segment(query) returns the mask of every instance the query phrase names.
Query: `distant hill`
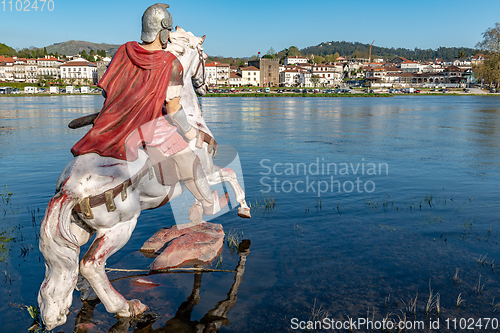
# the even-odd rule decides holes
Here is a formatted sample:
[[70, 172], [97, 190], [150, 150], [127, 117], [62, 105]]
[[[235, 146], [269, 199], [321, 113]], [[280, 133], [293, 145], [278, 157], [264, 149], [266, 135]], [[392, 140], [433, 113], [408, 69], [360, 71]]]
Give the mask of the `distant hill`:
[[11, 47], [7, 46], [6, 44], [0, 43], [0, 55], [12, 56], [16, 55], [16, 50]]
[[47, 52], [55, 54], [56, 52], [61, 55], [63, 54], [68, 56], [75, 55], [84, 50], [88, 53], [92, 50], [105, 50], [108, 55], [114, 55], [114, 54], [120, 46], [116, 44], [94, 43], [85, 41], [80, 41], [70, 40], [70, 41], [58, 43], [48, 46], [46, 46]]
[[[411, 60], [432, 60], [439, 58], [446, 60], [457, 58], [459, 55], [460, 51], [464, 51], [465, 56], [471, 56], [478, 52], [475, 49], [463, 47], [441, 47], [435, 50], [431, 49], [421, 49], [415, 48], [414, 50], [402, 48], [389, 48], [373, 45], [372, 50], [372, 58], [382, 58], [389, 60], [397, 56], [401, 56]], [[300, 50], [303, 55], [311, 54], [324, 56], [330, 54], [334, 54], [337, 52], [342, 56], [353, 56], [365, 58], [368, 58], [369, 50], [370, 45], [357, 42], [334, 41], [330, 42], [324, 42], [317, 45], [304, 48]]]

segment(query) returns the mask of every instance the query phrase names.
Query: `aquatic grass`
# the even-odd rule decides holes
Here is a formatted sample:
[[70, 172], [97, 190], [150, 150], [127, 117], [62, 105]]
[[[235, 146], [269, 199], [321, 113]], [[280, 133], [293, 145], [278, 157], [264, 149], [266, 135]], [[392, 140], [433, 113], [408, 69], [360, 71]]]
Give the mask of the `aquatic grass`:
[[477, 295], [478, 295], [482, 294], [484, 287], [484, 283], [482, 286], [481, 283], [481, 273], [479, 276], [479, 280], [477, 285], [473, 288], [473, 290], [476, 294]]
[[9, 237], [8, 231], [3, 230], [1, 231], [0, 232], [0, 262], [2, 262], [6, 260], [9, 253], [9, 249], [8, 247], [9, 243], [15, 238]]
[[318, 308], [317, 304], [317, 300], [315, 297], [313, 306], [311, 310], [311, 316], [309, 317], [309, 321], [314, 322], [319, 321], [323, 322], [324, 319], [329, 317], [329, 313], [324, 309], [323, 310], [323, 306], [321, 304]]
[[26, 306], [26, 308], [31, 317], [36, 321], [40, 320], [39, 319], [40, 312], [39, 308], [35, 306], [29, 305], [30, 306]]
[[223, 259], [222, 252], [217, 259], [217, 260], [216, 264], [215, 269], [218, 269], [222, 267], [223, 261]]
[[432, 192], [429, 196], [426, 192], [424, 199], [424, 200], [429, 206], [430, 207], [432, 208], [433, 206], [433, 202], [432, 204], [433, 197]]
[[226, 234], [226, 243], [232, 255], [235, 252], [237, 252], [238, 248], [240, 242], [243, 237], [243, 231], [238, 232], [238, 230], [234, 230], [232, 229], [227, 233]]
[[401, 301], [406, 309], [406, 313], [415, 315], [416, 313], [417, 306], [418, 292], [415, 297], [416, 298], [411, 298], [410, 296], [410, 299], [407, 304], [402, 298]]
[[277, 206], [276, 200], [273, 198], [268, 197], [264, 197], [264, 206], [265, 210], [268, 210], [275, 209]]
[[322, 206], [322, 199], [321, 197], [317, 197], [316, 200], [315, 207], [317, 210], [321, 210]]
[[[402, 317], [398, 315], [397, 314], [398, 320], [398, 322], [402, 322], [405, 323], [407, 322], [407, 318], [406, 313], [402, 310], [400, 308], [401, 314], [402, 312]], [[406, 327], [403, 327], [401, 330], [398, 326], [398, 332], [404, 332], [406, 331]]]
[[485, 265], [485, 263], [487, 263], [485, 260], [488, 254], [487, 252], [487, 254], [483, 256], [481, 255], [479, 256], [478, 263], [482, 264], [480, 265]]
[[455, 274], [453, 278], [454, 284], [462, 285], [461, 284], [461, 280], [458, 276], [459, 270], [459, 268], [456, 268], [456, 270]]
[[29, 246], [23, 243], [20, 247], [21, 247], [21, 253], [19, 257], [25, 258], [33, 249], [33, 245], [30, 244]]
[[8, 283], [12, 285], [12, 279], [9, 273], [8, 274], [6, 270], [4, 270], [5, 277], [4, 279], [4, 283], [10, 282]]
[[266, 211], [274, 209], [278, 208], [277, 207], [277, 203], [275, 199], [270, 197], [263, 196], [263, 202], [259, 202], [256, 198], [254, 203], [253, 204], [250, 200], [249, 202], [249, 206], [250, 210], [254, 212], [258, 210], [260, 208]]
[[458, 310], [460, 306], [464, 301], [465, 300], [461, 298], [461, 293], [460, 293], [457, 298], [457, 300], [456, 304], [457, 310]]
[[495, 304], [495, 297], [493, 297], [491, 305], [493, 307], [493, 311], [494, 313], [497, 309], [498, 310], [499, 305], [500, 307], [500, 302]]
[[13, 195], [14, 194], [10, 192], [7, 185], [5, 185], [5, 193], [4, 191], [0, 192], [0, 197], [2, 201], [2, 202], [7, 204], [9, 203], [11, 198]]
[[431, 285], [429, 280], [429, 297], [426, 304], [425, 311], [427, 315], [429, 315], [434, 307], [436, 307], [436, 295], [433, 294], [433, 290], [431, 289]]

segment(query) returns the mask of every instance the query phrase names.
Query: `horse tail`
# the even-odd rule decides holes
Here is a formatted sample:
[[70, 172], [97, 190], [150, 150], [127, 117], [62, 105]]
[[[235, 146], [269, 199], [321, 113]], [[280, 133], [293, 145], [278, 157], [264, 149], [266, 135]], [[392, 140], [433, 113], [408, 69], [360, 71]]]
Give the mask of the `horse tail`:
[[72, 303], [72, 295], [77, 282], [79, 267], [79, 254], [80, 250], [77, 239], [71, 232], [70, 227], [71, 223], [70, 219], [72, 210], [76, 203], [73, 198], [62, 190], [50, 199], [41, 227], [39, 245], [40, 250], [44, 257], [46, 269], [45, 278], [40, 288], [38, 295], [38, 301], [41, 312], [41, 317], [47, 328], [49, 330], [66, 322], [66, 317], [69, 312], [69, 308]]

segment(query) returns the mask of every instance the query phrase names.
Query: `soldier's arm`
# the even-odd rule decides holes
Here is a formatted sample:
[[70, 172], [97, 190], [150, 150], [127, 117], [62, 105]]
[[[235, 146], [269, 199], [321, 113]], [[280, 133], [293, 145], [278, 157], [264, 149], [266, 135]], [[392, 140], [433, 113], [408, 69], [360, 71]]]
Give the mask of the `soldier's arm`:
[[196, 137], [196, 130], [189, 124], [184, 110], [180, 102], [181, 92], [183, 84], [183, 70], [178, 58], [173, 61], [170, 80], [166, 95], [166, 102], [165, 104], [167, 113], [176, 125], [183, 133], [186, 138], [190, 141]]

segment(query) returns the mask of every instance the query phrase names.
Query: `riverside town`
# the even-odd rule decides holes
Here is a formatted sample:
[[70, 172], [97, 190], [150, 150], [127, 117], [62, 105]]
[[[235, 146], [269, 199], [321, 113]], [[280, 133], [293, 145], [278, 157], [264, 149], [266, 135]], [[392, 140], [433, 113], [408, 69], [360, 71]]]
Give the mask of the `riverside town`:
[[[209, 59], [205, 65], [207, 81], [210, 88], [209, 93], [342, 93], [425, 93], [446, 93], [453, 90], [460, 93], [478, 93], [495, 92], [494, 88], [469, 90], [486, 82], [479, 79], [475, 68], [481, 67], [486, 58], [481, 52], [467, 57], [462, 50], [458, 58], [445, 59], [437, 58], [432, 61], [417, 61], [398, 56], [387, 59], [370, 56], [366, 58], [352, 56], [328, 55], [324, 57], [311, 54], [288, 56], [282, 51], [276, 54], [272, 49], [262, 57], [258, 55], [248, 59], [241, 59], [230, 62], [223, 58]], [[0, 93], [8, 94], [15, 93], [100, 93], [96, 86], [109, 65], [112, 55], [103, 51], [90, 50], [88, 55], [86, 51], [70, 56], [61, 56], [56, 53], [47, 54], [46, 47], [42, 56], [33, 58], [0, 55]], [[289, 54], [301, 54], [297, 48], [292, 47], [286, 50], [297, 50]], [[11, 82], [19, 85], [7, 86]], [[252, 91], [252, 87], [263, 88]]]

